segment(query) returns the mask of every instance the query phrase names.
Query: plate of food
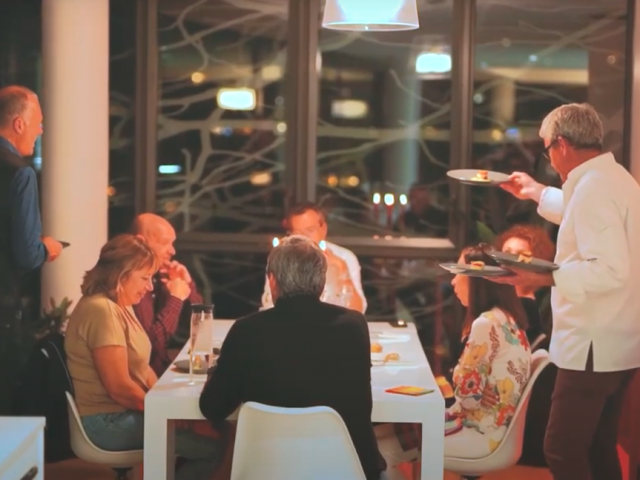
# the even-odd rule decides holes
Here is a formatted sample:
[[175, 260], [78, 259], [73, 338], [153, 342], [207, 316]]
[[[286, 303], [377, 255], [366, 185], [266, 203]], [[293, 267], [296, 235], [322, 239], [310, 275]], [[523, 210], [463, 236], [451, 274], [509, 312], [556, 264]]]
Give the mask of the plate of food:
[[[193, 373], [198, 375], [202, 375], [207, 374], [208, 368], [208, 364], [207, 359], [200, 355], [196, 355], [194, 360]], [[189, 373], [189, 359], [182, 359], [174, 362], [173, 364], [177, 370], [181, 373]], [[215, 365], [215, 359], [214, 362]]]
[[443, 263], [439, 265], [442, 268], [455, 275], [462, 275], [478, 277], [500, 277], [513, 275], [513, 273], [504, 268], [496, 266], [485, 265], [485, 263], [481, 261], [474, 261], [469, 264]]
[[537, 273], [548, 273], [556, 270], [560, 267], [555, 263], [533, 257], [531, 252], [525, 251], [515, 254], [493, 250], [489, 250], [485, 252], [500, 264], [506, 267], [512, 267]]
[[459, 181], [464, 184], [479, 186], [497, 186], [509, 181], [509, 175], [503, 173], [485, 170], [467, 169], [459, 169], [457, 170], [451, 170], [447, 172], [448, 176]]

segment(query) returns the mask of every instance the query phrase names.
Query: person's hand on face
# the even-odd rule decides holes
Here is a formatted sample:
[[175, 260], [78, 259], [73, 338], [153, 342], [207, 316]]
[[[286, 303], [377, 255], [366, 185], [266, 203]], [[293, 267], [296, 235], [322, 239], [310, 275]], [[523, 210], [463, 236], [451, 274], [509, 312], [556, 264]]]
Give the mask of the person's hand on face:
[[189, 284], [180, 278], [173, 278], [175, 279], [170, 279], [165, 282], [165, 286], [169, 294], [183, 301], [187, 299], [191, 293], [191, 288]]
[[510, 193], [519, 199], [539, 201], [543, 190], [545, 186], [537, 182], [531, 177], [528, 174], [520, 172], [515, 172], [510, 175], [508, 182], [500, 185], [501, 188]]
[[165, 279], [166, 280], [180, 279], [190, 285], [192, 281], [192, 279], [186, 267], [180, 263], [176, 261], [172, 261], [167, 263], [162, 267], [160, 268], [160, 272]]
[[47, 251], [47, 261], [51, 262], [57, 259], [61, 253], [63, 248], [62, 244], [56, 240], [51, 237], [42, 237], [41, 239]]

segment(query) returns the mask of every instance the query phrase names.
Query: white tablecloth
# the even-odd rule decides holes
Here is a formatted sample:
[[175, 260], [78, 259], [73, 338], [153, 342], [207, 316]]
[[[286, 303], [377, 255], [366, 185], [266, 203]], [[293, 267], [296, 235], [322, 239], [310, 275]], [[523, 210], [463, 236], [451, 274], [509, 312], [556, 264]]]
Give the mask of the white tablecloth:
[[[383, 344], [384, 350], [400, 353], [400, 366], [372, 366], [372, 383], [373, 401], [372, 422], [407, 423], [422, 423], [422, 480], [443, 480], [444, 434], [444, 401], [419, 341], [414, 325], [410, 324], [405, 328], [394, 328], [386, 323], [369, 323], [370, 334]], [[144, 480], [174, 479], [174, 433], [172, 420], [185, 419], [199, 420], [203, 419], [199, 409], [199, 396], [206, 379], [204, 375], [197, 375], [196, 385], [188, 385], [188, 374], [179, 373], [170, 368], [145, 397]], [[386, 389], [403, 385], [415, 386], [433, 389], [433, 393], [417, 397], [386, 393]], [[215, 320], [214, 334], [222, 342], [234, 320]], [[187, 358], [187, 346], [185, 346], [177, 359]]]

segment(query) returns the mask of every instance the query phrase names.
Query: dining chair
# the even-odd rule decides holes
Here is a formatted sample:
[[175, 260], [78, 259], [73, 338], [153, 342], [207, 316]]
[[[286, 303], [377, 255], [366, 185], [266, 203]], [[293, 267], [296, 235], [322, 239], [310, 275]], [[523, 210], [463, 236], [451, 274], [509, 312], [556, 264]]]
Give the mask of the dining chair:
[[120, 451], [116, 452], [106, 451], [99, 448], [93, 444], [86, 434], [83, 426], [73, 397], [70, 392], [66, 392], [68, 405], [71, 448], [77, 457], [87, 462], [109, 466], [115, 471], [117, 480], [127, 480], [131, 471], [137, 466], [143, 464], [143, 450]]
[[247, 402], [241, 408], [239, 415], [232, 463], [231, 480], [250, 480], [303, 478], [309, 480], [366, 480], [362, 467], [348, 431], [342, 419], [336, 411], [328, 407], [322, 406], [303, 408], [285, 408], [269, 406], [253, 402]]
[[549, 355], [546, 350], [540, 349], [532, 353], [532, 369], [530, 378], [521, 397], [511, 422], [504, 437], [496, 449], [486, 457], [474, 459], [444, 456], [444, 469], [456, 473], [466, 480], [479, 480], [483, 475], [510, 467], [516, 464], [521, 457], [524, 437], [526, 414], [532, 389], [540, 374], [549, 363]]

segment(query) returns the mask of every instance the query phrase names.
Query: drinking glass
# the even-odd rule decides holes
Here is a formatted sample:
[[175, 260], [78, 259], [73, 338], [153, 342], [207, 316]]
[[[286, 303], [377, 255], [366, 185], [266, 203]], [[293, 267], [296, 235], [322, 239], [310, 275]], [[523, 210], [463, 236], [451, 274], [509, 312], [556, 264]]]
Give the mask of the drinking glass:
[[194, 363], [197, 358], [204, 358], [208, 367], [213, 359], [214, 338], [213, 327], [213, 305], [209, 304], [195, 304], [191, 306], [192, 310], [190, 332], [189, 367], [189, 384], [195, 384], [195, 379], [193, 373]]

